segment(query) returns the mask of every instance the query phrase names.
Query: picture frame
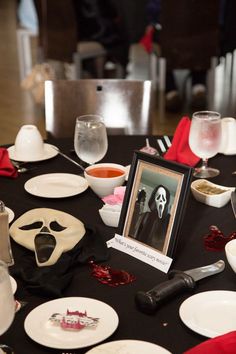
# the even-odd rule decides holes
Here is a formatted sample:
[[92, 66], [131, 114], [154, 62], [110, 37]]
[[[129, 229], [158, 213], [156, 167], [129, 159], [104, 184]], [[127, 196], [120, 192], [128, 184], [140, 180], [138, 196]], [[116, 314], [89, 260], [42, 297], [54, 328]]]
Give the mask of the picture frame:
[[130, 238], [137, 242], [153, 249], [160, 253], [172, 258], [177, 244], [177, 240], [189, 193], [193, 169], [189, 166], [166, 160], [161, 157], [155, 156], [139, 151], [135, 151], [130, 169], [124, 200], [122, 207], [118, 230], [119, 235]]

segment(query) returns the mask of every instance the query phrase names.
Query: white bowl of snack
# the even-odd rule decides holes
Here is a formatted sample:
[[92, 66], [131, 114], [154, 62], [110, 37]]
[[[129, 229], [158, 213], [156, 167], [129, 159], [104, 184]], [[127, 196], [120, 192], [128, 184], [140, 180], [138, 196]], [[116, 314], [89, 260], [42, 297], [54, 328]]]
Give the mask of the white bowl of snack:
[[191, 190], [193, 195], [197, 201], [201, 202], [210, 206], [218, 207], [219, 208], [224, 206], [229, 202], [231, 197], [231, 193], [235, 190], [235, 187], [228, 187], [216, 184], [208, 181], [209, 180], [203, 179], [196, 179], [198, 180], [193, 181], [191, 185]]
[[99, 211], [99, 213], [105, 225], [113, 227], [118, 227], [120, 217], [121, 209], [121, 205], [118, 204], [114, 205], [105, 204]]

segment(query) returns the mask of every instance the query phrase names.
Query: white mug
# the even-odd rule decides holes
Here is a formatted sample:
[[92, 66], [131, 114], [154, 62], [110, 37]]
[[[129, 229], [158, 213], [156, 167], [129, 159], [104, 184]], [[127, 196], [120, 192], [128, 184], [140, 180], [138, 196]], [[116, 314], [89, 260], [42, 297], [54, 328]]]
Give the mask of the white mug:
[[236, 154], [236, 119], [231, 117], [225, 117], [224, 119], [223, 117], [221, 121], [222, 125], [222, 137], [221, 144], [219, 152], [228, 155]]
[[44, 152], [44, 144], [43, 139], [38, 129], [35, 125], [23, 125], [20, 129], [16, 137], [14, 146], [16, 159], [17, 158], [18, 158], [25, 161], [31, 161], [42, 157]]

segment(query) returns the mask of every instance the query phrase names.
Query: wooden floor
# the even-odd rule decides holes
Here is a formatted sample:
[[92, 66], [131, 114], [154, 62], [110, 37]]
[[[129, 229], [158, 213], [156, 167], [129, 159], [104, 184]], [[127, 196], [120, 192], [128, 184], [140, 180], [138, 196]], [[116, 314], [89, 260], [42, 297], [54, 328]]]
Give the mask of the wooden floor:
[[[17, 47], [16, 38], [16, 0], [0, 0], [0, 78], [0, 145], [13, 143], [16, 135], [21, 125], [26, 124], [36, 124], [45, 139], [46, 135], [44, 125], [44, 114], [43, 109], [40, 105], [36, 105], [30, 93], [21, 89], [20, 82]], [[220, 65], [217, 66], [215, 74], [211, 76], [211, 86], [214, 82], [214, 89], [210, 91], [209, 109], [213, 109], [219, 111], [223, 117], [229, 116], [236, 117], [236, 75], [234, 62], [236, 59], [230, 54], [226, 58], [220, 59]], [[166, 113], [164, 107], [164, 98], [162, 93], [156, 93], [157, 105], [155, 111], [153, 125], [153, 134], [173, 134], [176, 126], [180, 118], [184, 115], [192, 115], [187, 100], [181, 113], [177, 114]], [[147, 75], [144, 57], [143, 62], [139, 58], [139, 64], [142, 68], [130, 74], [138, 79], [141, 71], [143, 79]]]

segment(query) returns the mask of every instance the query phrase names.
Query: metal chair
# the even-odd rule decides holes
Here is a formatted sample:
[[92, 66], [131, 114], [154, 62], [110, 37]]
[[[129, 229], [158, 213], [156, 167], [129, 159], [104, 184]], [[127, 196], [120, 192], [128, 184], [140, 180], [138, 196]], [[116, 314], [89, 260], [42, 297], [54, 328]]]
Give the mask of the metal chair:
[[115, 79], [82, 79], [80, 80], [58, 80], [45, 82], [45, 110], [46, 130], [48, 134], [56, 138], [67, 137], [72, 137], [74, 134], [75, 120], [77, 116], [87, 114], [98, 114], [102, 116], [106, 125], [108, 130], [108, 134], [124, 134], [128, 135], [137, 134], [151, 134], [151, 117], [153, 101], [151, 81]]

